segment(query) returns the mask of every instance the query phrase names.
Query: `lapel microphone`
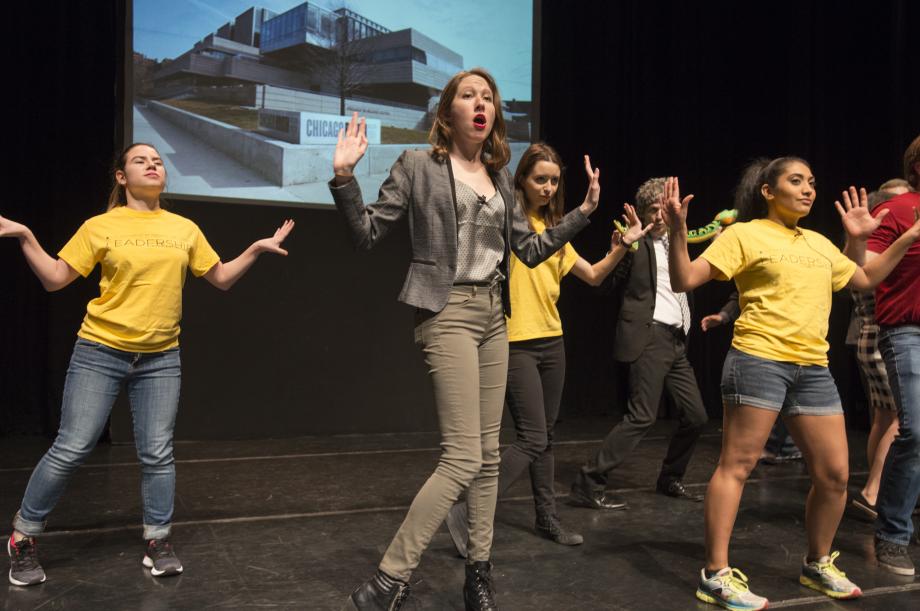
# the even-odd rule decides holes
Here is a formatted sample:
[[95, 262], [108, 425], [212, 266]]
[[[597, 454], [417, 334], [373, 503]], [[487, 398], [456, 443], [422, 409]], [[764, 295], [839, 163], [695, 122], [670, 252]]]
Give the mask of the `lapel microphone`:
[[485, 195], [479, 194], [477, 194], [477, 200], [480, 206], [484, 205], [487, 203], [487, 199]]

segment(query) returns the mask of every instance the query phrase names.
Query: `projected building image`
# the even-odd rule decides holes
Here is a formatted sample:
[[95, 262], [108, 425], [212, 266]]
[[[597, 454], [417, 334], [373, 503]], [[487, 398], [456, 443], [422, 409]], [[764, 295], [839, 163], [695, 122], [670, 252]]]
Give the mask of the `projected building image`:
[[[224, 199], [332, 204], [326, 184], [331, 172], [331, 160], [338, 130], [355, 110], [367, 118], [370, 148], [355, 173], [368, 196], [375, 192], [402, 150], [413, 145], [424, 148], [441, 90], [453, 74], [467, 67], [461, 54], [415, 28], [392, 30], [347, 8], [330, 9], [308, 1], [281, 12], [254, 5], [200, 39], [178, 57], [159, 59], [147, 57], [135, 43], [133, 140], [152, 142], [167, 159], [170, 194]], [[530, 139], [530, 102], [510, 99], [504, 108], [515, 161]], [[529, 54], [530, 31], [524, 36]]]

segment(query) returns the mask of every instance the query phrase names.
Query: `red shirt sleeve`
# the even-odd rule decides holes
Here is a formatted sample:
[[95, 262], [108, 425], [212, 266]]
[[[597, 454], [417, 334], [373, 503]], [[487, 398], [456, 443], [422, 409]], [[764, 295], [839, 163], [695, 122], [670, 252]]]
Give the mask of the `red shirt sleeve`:
[[903, 233], [904, 229], [899, 221], [898, 215], [897, 211], [891, 209], [887, 202], [877, 207], [873, 212], [873, 216], [877, 217], [881, 211], [886, 209], [890, 211], [882, 220], [881, 224], [871, 235], [867, 243], [868, 250], [876, 253], [880, 253], [884, 251]]

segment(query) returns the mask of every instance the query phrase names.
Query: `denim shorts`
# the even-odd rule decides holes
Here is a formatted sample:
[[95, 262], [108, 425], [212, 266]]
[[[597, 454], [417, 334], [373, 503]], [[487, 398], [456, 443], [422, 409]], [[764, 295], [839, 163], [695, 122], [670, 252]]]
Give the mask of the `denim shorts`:
[[795, 363], [776, 361], [759, 357], [731, 348], [725, 359], [721, 382], [722, 399], [725, 405], [748, 405], [780, 412], [786, 415], [835, 415], [843, 413], [842, 407], [836, 385], [827, 367], [816, 365], [800, 365]]

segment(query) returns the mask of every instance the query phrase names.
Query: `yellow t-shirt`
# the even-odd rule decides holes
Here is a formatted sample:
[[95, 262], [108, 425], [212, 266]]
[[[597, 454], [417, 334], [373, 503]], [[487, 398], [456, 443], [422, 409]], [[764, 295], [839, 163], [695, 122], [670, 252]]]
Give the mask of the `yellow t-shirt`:
[[158, 352], [177, 346], [181, 313], [181, 293], [188, 267], [197, 276], [203, 275], [219, 262], [219, 258], [195, 223], [178, 215], [163, 210], [144, 212], [121, 206], [87, 220], [59, 253], [59, 257], [85, 278], [97, 263], [101, 264], [100, 296], [90, 301], [78, 336], [120, 350], [132, 352]]
[[[512, 253], [510, 264], [509, 290], [513, 316], [507, 319], [508, 341], [522, 341], [531, 339], [562, 336], [562, 324], [556, 305], [559, 296], [561, 278], [571, 270], [580, 256], [568, 242], [561, 250], [534, 268], [530, 268], [522, 262]], [[529, 214], [529, 219], [535, 231], [541, 234], [545, 229], [545, 225], [541, 218]]]
[[719, 271], [722, 279], [734, 278], [739, 292], [740, 316], [734, 326], [733, 346], [742, 352], [768, 359], [805, 365], [827, 366], [827, 342], [828, 322], [833, 292], [844, 288], [858, 267], [824, 236], [808, 229], [790, 229], [765, 218], [730, 226], [700, 255]]

